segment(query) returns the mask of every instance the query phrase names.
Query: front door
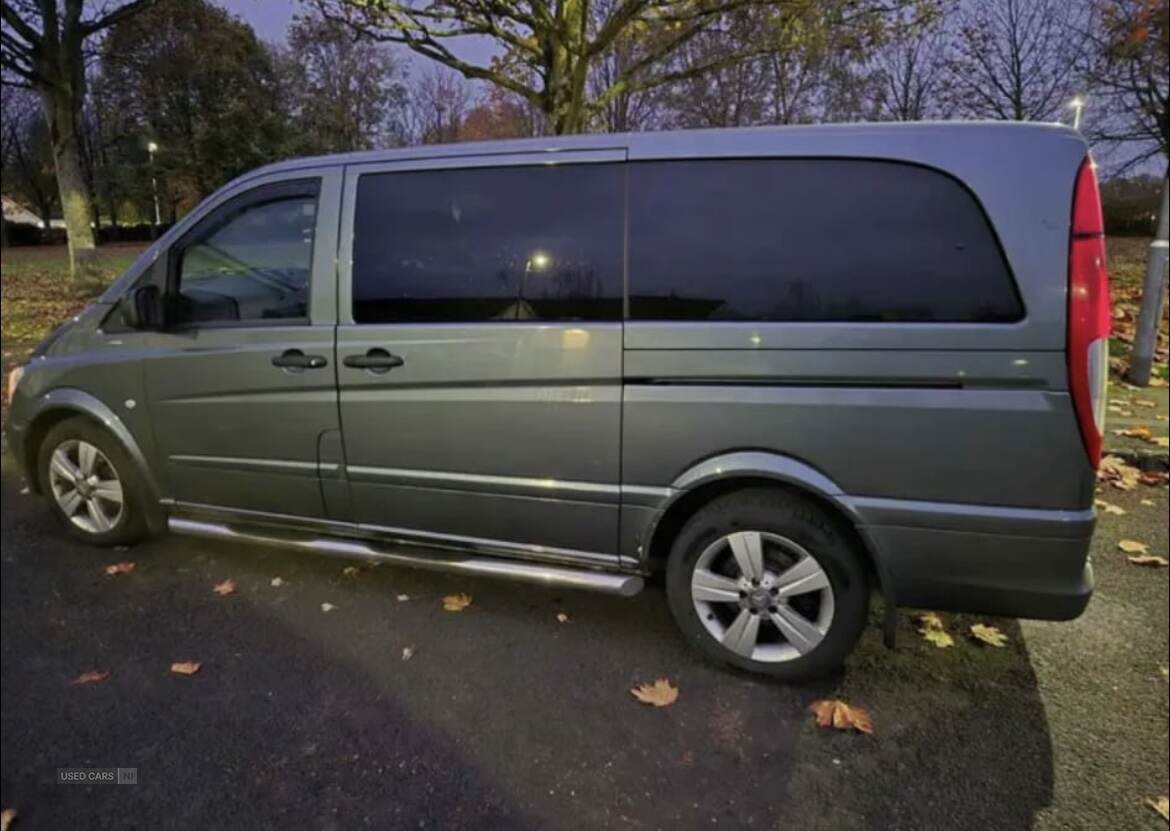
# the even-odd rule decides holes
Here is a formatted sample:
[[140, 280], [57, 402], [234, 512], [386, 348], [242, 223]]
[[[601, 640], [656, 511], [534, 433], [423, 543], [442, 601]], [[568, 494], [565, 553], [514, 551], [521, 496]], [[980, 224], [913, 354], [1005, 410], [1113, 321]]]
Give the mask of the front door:
[[146, 389], [168, 496], [180, 503], [316, 518], [325, 514], [319, 481], [319, 449], [338, 431], [334, 366], [334, 259], [340, 171], [332, 169], [237, 190], [204, 213], [168, 250], [156, 268], [165, 275], [167, 320], [164, 331], [153, 334], [144, 364]]
[[359, 524], [429, 541], [500, 548], [521, 555], [608, 562], [617, 551], [622, 346], [624, 151], [460, 158], [439, 169], [411, 162], [347, 167], [340, 281], [337, 355], [341, 418], [354, 517]]

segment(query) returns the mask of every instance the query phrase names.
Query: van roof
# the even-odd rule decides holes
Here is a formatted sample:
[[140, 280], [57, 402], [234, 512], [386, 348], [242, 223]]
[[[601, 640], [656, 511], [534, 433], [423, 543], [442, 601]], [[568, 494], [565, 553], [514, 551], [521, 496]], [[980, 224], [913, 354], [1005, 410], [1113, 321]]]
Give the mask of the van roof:
[[936, 155], [940, 145], [992, 148], [1003, 142], [1047, 140], [1074, 141], [1084, 147], [1082, 135], [1068, 126], [1052, 123], [988, 121], [940, 121], [936, 122], [894, 122], [744, 127], [610, 134], [602, 133], [424, 145], [294, 158], [267, 165], [245, 174], [245, 178], [312, 167], [447, 159], [472, 156], [614, 150], [626, 150], [629, 159], [818, 155], [905, 159]]

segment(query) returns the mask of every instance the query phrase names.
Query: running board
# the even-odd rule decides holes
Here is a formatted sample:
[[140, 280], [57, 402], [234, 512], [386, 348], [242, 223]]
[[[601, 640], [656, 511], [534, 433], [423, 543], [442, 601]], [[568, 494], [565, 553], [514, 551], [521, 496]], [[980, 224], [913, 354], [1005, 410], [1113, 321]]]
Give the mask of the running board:
[[627, 575], [477, 556], [446, 549], [426, 548], [426, 553], [411, 553], [403, 548], [385, 550], [368, 541], [345, 538], [251, 530], [241, 530], [238, 526], [173, 517], [167, 522], [171, 533], [215, 539], [271, 545], [342, 557], [362, 559], [436, 571], [504, 578], [545, 585], [589, 590], [629, 597], [640, 592], [645, 584], [639, 575]]

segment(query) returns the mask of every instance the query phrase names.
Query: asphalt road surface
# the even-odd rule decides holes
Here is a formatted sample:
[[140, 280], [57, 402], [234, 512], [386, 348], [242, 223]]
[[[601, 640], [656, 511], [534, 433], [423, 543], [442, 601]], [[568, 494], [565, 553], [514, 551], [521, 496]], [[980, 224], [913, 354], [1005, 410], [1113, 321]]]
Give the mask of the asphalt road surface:
[[[23, 493], [4, 460], [0, 656], [0, 802], [19, 811], [13, 829], [495, 828], [542, 829], [758, 828], [763, 829], [1164, 829], [1144, 800], [1167, 792], [1167, 571], [1130, 566], [1115, 545], [1120, 538], [1142, 539], [1154, 553], [1167, 554], [1166, 488], [1105, 495], [1128, 513], [1104, 519], [1095, 549], [1099, 589], [1085, 617], [1067, 624], [996, 621], [1011, 639], [1004, 650], [977, 645], [960, 634], [976, 617], [945, 616], [959, 644], [943, 651], [920, 640], [903, 614], [897, 651], [884, 649], [875, 624], [842, 675], [813, 684], [787, 687], [711, 667], [677, 638], [659, 585], [632, 600], [380, 567], [344, 574], [345, 562], [273, 549], [168, 538], [119, 552], [88, 549], [67, 539], [39, 500]], [[806, 709], [823, 696], [870, 708], [877, 731], [873, 737], [817, 729]], [[57, 785], [58, 767], [136, 767], [137, 785]], [[633, 701], [630, 686], [666, 676], [682, 691], [675, 705], [657, 710]], [[442, 610], [442, 596], [467, 591], [474, 603], [459, 614]], [[110, 578], [102, 567], [119, 559], [136, 562], [134, 573]], [[70, 680], [91, 669], [111, 673], [101, 684], [71, 685]], [[203, 665], [193, 677], [172, 674], [171, 662], [190, 659]], [[239, 589], [229, 597], [213, 594], [212, 585], [230, 577]]]

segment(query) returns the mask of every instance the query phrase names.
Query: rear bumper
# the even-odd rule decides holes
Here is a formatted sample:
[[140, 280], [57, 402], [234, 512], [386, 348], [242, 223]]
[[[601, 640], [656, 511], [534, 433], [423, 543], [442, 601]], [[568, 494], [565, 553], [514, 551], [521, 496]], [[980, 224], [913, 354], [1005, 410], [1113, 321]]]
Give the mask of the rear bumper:
[[1093, 592], [1093, 573], [1088, 557], [1095, 516], [1094, 510], [1068, 511], [949, 505], [892, 500], [856, 499], [849, 502], [861, 521], [861, 528], [879, 558], [886, 586], [897, 605], [1032, 619], [1067, 620], [1081, 615]]

